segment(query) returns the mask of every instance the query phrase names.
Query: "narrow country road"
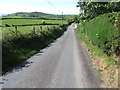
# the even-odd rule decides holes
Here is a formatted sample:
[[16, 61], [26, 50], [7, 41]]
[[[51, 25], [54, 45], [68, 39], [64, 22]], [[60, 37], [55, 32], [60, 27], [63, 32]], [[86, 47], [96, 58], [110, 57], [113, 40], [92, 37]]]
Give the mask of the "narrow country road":
[[3, 76], [3, 85], [2, 83], [3, 88], [98, 88], [101, 82], [97, 77], [100, 76], [99, 74], [96, 70], [92, 68], [91, 61], [85, 49], [81, 44], [79, 40], [77, 40], [74, 30], [73, 25], [69, 26], [67, 31], [64, 33], [65, 34], [56, 40], [56, 41], [49, 45], [50, 46], [42, 50], [38, 53], [29, 59], [24, 63], [23, 64], [25, 65], [20, 66], [11, 73], [6, 74], [8, 75]]

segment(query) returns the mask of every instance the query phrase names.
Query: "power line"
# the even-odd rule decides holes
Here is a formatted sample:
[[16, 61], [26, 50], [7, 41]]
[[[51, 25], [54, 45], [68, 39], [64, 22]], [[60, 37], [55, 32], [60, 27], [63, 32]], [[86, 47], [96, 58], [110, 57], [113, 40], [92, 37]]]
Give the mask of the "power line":
[[46, 1], [50, 4], [60, 12], [61, 12], [59, 9], [48, 0]]
[[[46, 1], [50, 4], [56, 9], [60, 12], [61, 12], [59, 9], [48, 0]], [[63, 23], [63, 11], [62, 13], [62, 25]]]

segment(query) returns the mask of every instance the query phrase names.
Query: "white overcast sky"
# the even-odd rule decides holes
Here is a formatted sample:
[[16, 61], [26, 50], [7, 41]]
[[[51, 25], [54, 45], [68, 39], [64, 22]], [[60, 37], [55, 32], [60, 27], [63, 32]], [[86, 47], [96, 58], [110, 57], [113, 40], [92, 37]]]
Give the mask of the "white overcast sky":
[[[18, 12], [32, 12], [36, 11], [41, 12], [55, 14], [61, 14], [63, 12], [65, 14], [79, 14], [79, 8], [76, 7], [78, 0], [49, 0], [53, 5], [57, 7], [57, 9], [51, 5], [49, 4], [47, 0], [0, 0], [0, 13], [6, 13], [8, 14]], [[58, 9], [60, 10], [57, 10]]]

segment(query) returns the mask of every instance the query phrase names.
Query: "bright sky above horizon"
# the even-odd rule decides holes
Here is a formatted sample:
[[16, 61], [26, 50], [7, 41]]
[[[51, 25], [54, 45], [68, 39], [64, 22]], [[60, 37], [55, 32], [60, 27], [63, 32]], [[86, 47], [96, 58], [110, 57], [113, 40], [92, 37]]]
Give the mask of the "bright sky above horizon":
[[[57, 14], [61, 14], [63, 11], [63, 14], [79, 14], [79, 8], [76, 7], [78, 0], [50, 0], [46, 1], [48, 0], [1, 0], [0, 3], [0, 13], [6, 13], [8, 14], [18, 12], [34, 12], [34, 11], [46, 13]], [[48, 1], [50, 1], [54, 6], [51, 5]]]

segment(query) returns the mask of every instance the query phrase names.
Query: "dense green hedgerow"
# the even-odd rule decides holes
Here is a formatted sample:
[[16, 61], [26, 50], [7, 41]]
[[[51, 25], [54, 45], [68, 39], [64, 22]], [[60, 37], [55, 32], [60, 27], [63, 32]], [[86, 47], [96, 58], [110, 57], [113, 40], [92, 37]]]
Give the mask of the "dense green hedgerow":
[[117, 50], [119, 50], [119, 46], [118, 42], [117, 42], [119, 38], [118, 35], [119, 31], [118, 33], [117, 27], [115, 27], [115, 19], [119, 13], [106, 13], [108, 14], [104, 14], [97, 17], [89, 21], [85, 21], [81, 23], [83, 26], [82, 32], [86, 34], [84, 35], [88, 35], [87, 36], [92, 43], [93, 45], [97, 45], [100, 48], [108, 55], [110, 55], [116, 53], [118, 56], [119, 51]]
[[8, 35], [4, 36], [3, 40], [2, 41], [2, 50], [3, 48], [2, 55], [3, 55], [2, 58], [2, 64], [3, 68], [2, 66], [3, 71], [20, 63], [27, 59], [41, 49], [45, 47], [57, 38], [63, 34], [66, 29], [67, 25], [63, 25], [59, 26], [55, 27], [55, 26], [51, 28], [48, 28], [48, 30], [41, 30], [40, 28], [38, 33], [38, 29], [36, 33], [35, 28], [30, 32], [25, 34], [22, 34], [18, 31], [11, 32], [12, 35]]

